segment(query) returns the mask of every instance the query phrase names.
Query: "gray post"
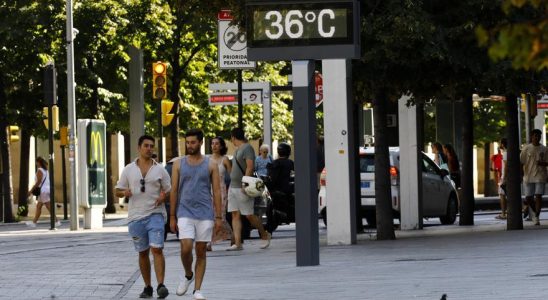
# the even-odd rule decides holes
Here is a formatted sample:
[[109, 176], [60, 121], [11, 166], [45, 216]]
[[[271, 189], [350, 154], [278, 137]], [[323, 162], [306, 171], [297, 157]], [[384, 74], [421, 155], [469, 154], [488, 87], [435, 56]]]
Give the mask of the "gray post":
[[294, 140], [295, 176], [295, 203], [296, 225], [296, 244], [297, 266], [310, 266], [319, 264], [319, 242], [318, 225], [316, 167], [317, 162], [316, 141], [316, 129], [314, 83], [314, 61], [306, 60], [304, 61], [292, 61], [293, 85]]
[[53, 106], [57, 104], [57, 97], [56, 92], [57, 88], [56, 77], [56, 70], [54, 64], [52, 63], [46, 65], [44, 75], [44, 90], [45, 100], [48, 110], [48, 139], [49, 161], [49, 167], [47, 176], [49, 176], [50, 184], [50, 197], [51, 201], [50, 210], [50, 220], [51, 230], [55, 230], [56, 208], [55, 196], [54, 161], [54, 126], [57, 125], [53, 123]]
[[77, 148], [75, 131], [76, 131], [75, 93], [74, 84], [74, 62], [73, 51], [74, 53], [73, 36], [72, 1], [71, 0], [67, 0], [66, 11], [66, 35], [67, 43], [67, 99], [68, 121], [69, 153], [69, 159], [71, 178], [71, 190], [70, 194], [71, 204], [71, 213], [70, 217], [71, 223], [70, 227], [71, 231], [78, 230], [79, 226], [78, 210], [77, 187], [78, 169], [77, 171], [76, 158]]
[[130, 113], [130, 161], [138, 156], [137, 147], [138, 138], [144, 134], [144, 101], [143, 78], [143, 55], [142, 50], [130, 45], [129, 50], [130, 59], [129, 68], [129, 91]]
[[263, 97], [262, 101], [263, 107], [263, 143], [269, 145], [270, 149], [270, 154], [274, 153], [273, 152], [272, 147], [272, 101], [271, 86], [272, 85], [268, 84], [268, 91], [263, 90]]

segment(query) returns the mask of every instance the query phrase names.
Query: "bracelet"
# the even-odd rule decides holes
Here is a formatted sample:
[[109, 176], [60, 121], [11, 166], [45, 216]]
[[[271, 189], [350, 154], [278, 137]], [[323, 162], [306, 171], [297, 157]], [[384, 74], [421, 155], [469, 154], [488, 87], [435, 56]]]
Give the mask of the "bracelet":
[[219, 217], [215, 217], [215, 219], [222, 219], [222, 217], [218, 216]]

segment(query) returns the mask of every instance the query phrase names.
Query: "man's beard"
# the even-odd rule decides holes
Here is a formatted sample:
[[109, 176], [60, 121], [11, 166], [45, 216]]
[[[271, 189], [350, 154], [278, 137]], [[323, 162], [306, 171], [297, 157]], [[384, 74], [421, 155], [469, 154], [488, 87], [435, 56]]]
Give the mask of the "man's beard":
[[187, 148], [187, 150], [188, 154], [193, 155], [197, 154], [199, 151], [199, 149], [197, 149]]

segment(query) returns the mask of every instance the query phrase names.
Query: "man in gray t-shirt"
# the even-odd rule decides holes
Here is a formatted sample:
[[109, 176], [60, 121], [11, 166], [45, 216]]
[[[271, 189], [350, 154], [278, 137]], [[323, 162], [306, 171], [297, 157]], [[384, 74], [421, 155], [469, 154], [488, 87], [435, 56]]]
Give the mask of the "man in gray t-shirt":
[[240, 216], [244, 215], [254, 227], [258, 229], [263, 242], [260, 249], [266, 249], [270, 243], [271, 235], [264, 228], [258, 217], [254, 213], [254, 199], [246, 195], [242, 187], [242, 176], [253, 176], [254, 168], [255, 154], [253, 149], [247, 142], [244, 132], [241, 128], [236, 128], [231, 131], [231, 141], [237, 148], [232, 161], [231, 181], [228, 193], [228, 203], [227, 210], [232, 216], [232, 224], [234, 236], [234, 244], [226, 250], [231, 251], [235, 251], [242, 250], [241, 239], [241, 231], [242, 225]]

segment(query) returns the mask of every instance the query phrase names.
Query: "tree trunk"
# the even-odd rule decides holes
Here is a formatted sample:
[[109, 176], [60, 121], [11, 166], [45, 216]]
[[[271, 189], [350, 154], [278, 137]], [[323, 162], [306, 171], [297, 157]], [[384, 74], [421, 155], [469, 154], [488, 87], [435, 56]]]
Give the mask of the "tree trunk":
[[472, 94], [463, 99], [463, 118], [462, 127], [463, 131], [462, 142], [463, 147], [462, 168], [461, 184], [462, 186], [462, 200], [461, 198], [459, 225], [474, 225], [474, 208], [475, 202], [473, 184], [473, 117]]
[[[112, 171], [112, 151], [113, 153], [112, 144], [112, 138], [111, 140], [112, 134], [107, 131], [106, 138], [106, 147], [107, 175], [107, 191], [113, 191], [114, 189], [112, 180], [113, 176]], [[105, 209], [105, 213], [116, 213], [116, 208], [114, 204], [114, 197], [113, 193], [107, 192], [107, 205]]]
[[375, 187], [376, 209], [377, 240], [388, 240], [395, 239], [395, 235], [393, 223], [393, 217], [391, 199], [391, 192], [389, 168], [390, 168], [388, 144], [386, 134], [386, 102], [388, 101], [385, 90], [381, 89], [377, 94], [373, 101], [374, 115], [375, 141]]
[[28, 174], [29, 168], [30, 140], [30, 134], [29, 130], [23, 129], [21, 135], [21, 150], [20, 163], [19, 182], [18, 209], [18, 215], [26, 217], [28, 213], [27, 195], [29, 184], [29, 172]]
[[519, 230], [523, 229], [523, 221], [521, 213], [522, 202], [521, 195], [521, 169], [519, 156], [520, 148], [519, 149], [520, 144], [518, 132], [518, 115], [517, 98], [515, 94], [511, 94], [506, 96], [507, 143], [507, 174], [505, 172], [507, 188], [506, 186], [507, 204], [507, 230]]
[[15, 221], [14, 218], [12, 208], [13, 199], [11, 174], [11, 165], [8, 138], [6, 128], [9, 124], [8, 124], [5, 116], [7, 115], [7, 95], [6, 97], [3, 81], [0, 74], [0, 116], [2, 116], [0, 119], [0, 164], [1, 168], [0, 185], [2, 185], [0, 197], [1, 202], [0, 205], [1, 210], [0, 213], [0, 218], [3, 218], [4, 223], [10, 223]]

